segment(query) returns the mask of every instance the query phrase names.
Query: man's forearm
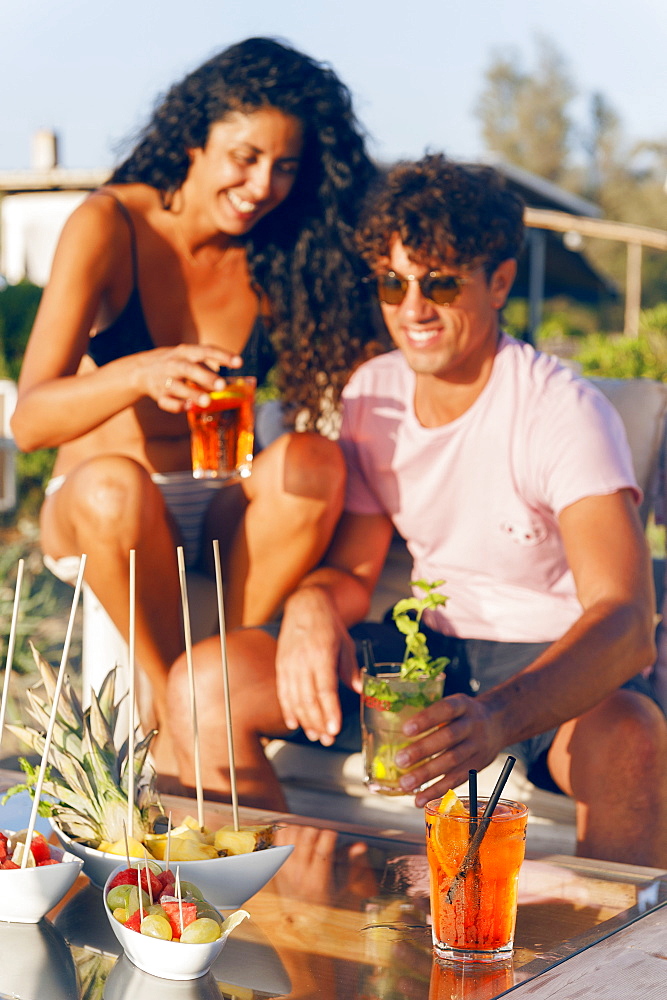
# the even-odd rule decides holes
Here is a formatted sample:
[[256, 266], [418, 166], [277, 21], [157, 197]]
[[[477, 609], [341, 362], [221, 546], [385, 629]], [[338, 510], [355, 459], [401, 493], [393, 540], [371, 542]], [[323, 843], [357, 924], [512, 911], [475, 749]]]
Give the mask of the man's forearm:
[[549, 730], [583, 714], [637, 673], [654, 662], [656, 653], [653, 637], [652, 623], [646, 611], [631, 605], [611, 605], [599, 604], [585, 611], [563, 637], [555, 642], [529, 666], [502, 684], [478, 696], [487, 704], [506, 736], [505, 743], [510, 744]]
[[309, 589], [316, 588], [324, 593], [346, 626], [350, 627], [363, 619], [368, 613], [370, 605], [370, 595], [364, 585], [350, 572], [338, 568], [325, 566], [315, 570], [303, 579], [286, 603], [286, 608], [291, 603], [296, 604], [301, 602]]

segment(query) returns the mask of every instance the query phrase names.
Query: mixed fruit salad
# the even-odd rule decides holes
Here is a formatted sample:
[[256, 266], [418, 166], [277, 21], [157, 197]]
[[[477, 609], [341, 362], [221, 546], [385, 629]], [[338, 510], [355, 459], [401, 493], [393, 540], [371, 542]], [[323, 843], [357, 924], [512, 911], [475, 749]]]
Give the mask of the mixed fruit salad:
[[213, 943], [249, 914], [240, 909], [224, 919], [211, 903], [206, 901], [198, 887], [189, 881], [182, 881], [170, 870], [164, 870], [149, 862], [131, 866], [117, 873], [108, 885], [106, 904], [113, 917], [130, 930], [158, 939], [192, 944]]
[[[21, 866], [28, 830], [23, 830], [19, 832], [6, 834], [0, 831], [0, 870], [19, 869]], [[34, 831], [26, 867], [41, 867], [60, 863], [59, 859], [52, 857], [50, 848], [44, 836], [40, 833]]]

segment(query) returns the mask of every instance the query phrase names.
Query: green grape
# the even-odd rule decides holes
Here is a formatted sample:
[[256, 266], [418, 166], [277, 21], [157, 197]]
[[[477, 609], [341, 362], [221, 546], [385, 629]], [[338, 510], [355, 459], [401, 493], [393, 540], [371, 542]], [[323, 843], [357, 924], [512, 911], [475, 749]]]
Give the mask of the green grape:
[[147, 864], [149, 869], [156, 875], [160, 874], [162, 870], [161, 866], [155, 861], [147, 860], [147, 862], [142, 861], [138, 862], [133, 862], [131, 865], [132, 868], [142, 871], [144, 870]]
[[205, 900], [197, 901], [197, 916], [211, 918], [221, 925], [223, 921], [221, 914], [209, 903]]
[[210, 943], [220, 939], [220, 925], [213, 919], [206, 917], [198, 918], [187, 926], [183, 931], [181, 938], [181, 943]]
[[106, 898], [107, 905], [112, 910], [113, 910], [119, 907], [126, 907], [128, 899], [132, 886], [130, 885], [118, 885], [110, 890]]
[[[135, 912], [139, 907], [139, 890], [137, 886], [131, 886], [130, 891], [127, 897], [126, 907], [129, 915]], [[141, 895], [142, 906], [145, 912], [150, 904], [150, 897], [142, 888]]]
[[163, 907], [158, 903], [154, 903], [156, 904], [149, 905], [145, 912], [148, 915], [157, 915], [162, 916], [167, 920], [167, 915]]
[[113, 917], [121, 923], [125, 924], [128, 918], [128, 914], [127, 910], [123, 907], [118, 907], [113, 910]]
[[180, 882], [182, 898], [189, 894], [194, 900], [204, 900], [203, 894], [197, 886], [191, 882], [184, 880]]
[[172, 931], [171, 926], [167, 918], [158, 914], [150, 914], [145, 916], [141, 923], [140, 930], [141, 934], [164, 940], [172, 940]]

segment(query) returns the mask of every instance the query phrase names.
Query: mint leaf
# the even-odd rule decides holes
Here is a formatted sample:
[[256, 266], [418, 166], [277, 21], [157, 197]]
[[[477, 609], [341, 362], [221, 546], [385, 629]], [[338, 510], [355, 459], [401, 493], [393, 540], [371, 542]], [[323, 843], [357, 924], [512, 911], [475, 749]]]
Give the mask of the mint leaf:
[[442, 579], [431, 583], [424, 580], [411, 581], [412, 586], [423, 591], [425, 596], [420, 598], [414, 596], [400, 600], [393, 606], [392, 617], [397, 628], [406, 638], [406, 648], [401, 671], [401, 679], [412, 680], [435, 677], [442, 672], [449, 661], [446, 657], [432, 659], [429, 653], [425, 634], [419, 628], [424, 611], [446, 604], [447, 596], [435, 591], [446, 582]]

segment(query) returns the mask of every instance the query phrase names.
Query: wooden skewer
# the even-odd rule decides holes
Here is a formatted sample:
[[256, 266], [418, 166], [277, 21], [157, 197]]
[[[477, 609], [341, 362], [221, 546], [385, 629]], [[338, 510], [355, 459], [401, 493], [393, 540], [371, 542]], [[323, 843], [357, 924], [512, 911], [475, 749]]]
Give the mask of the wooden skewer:
[[127, 866], [129, 870], [131, 867], [129, 848], [128, 836], [127, 829], [127, 825], [125, 821], [123, 821], [123, 830], [126, 855]]
[[191, 715], [193, 734], [194, 766], [199, 830], [204, 830], [203, 784], [202, 786], [200, 745], [197, 718], [194, 672], [192, 657], [192, 644], [183, 547], [177, 547], [177, 553], [183, 613], [187, 668], [188, 672]]
[[21, 864], [22, 869], [26, 867], [29, 852], [32, 841], [45, 775], [49, 751], [52, 739], [57, 713], [58, 705], [65, 675], [65, 669], [68, 657], [75, 617], [81, 589], [86, 559], [86, 555], [82, 554], [77, 578], [69, 621], [54, 693], [52, 706], [37, 780], [34, 791], [34, 796]]
[[182, 895], [180, 876], [180, 869], [177, 865], [176, 874], [175, 886], [179, 909], [179, 916], [181, 935], [182, 935], [184, 929], [183, 920]]
[[235, 764], [229, 684], [226, 642], [226, 632], [222, 578], [219, 543], [215, 538], [213, 545], [220, 639], [224, 697], [227, 731], [230, 788], [232, 805], [234, 830], [239, 831], [239, 814]]
[[20, 595], [25, 561], [21, 558], [18, 563], [13, 610], [8, 641], [7, 655], [2, 695], [0, 706], [0, 746], [2, 742], [9, 689], [9, 679], [11, 674], [16, 635]]
[[149, 865], [147, 853], [146, 849], [144, 847], [144, 857], [145, 871], [147, 886], [148, 893], [151, 907], [154, 903], [153, 896], [151, 880], [149, 873]]
[[170, 810], [168, 818], [167, 839], [165, 857], [165, 870], [168, 871], [170, 870], [170, 848], [171, 840], [172, 818], [172, 814]]
[[135, 621], [136, 599], [136, 551], [131, 548], [129, 567], [129, 622], [128, 655], [129, 680], [128, 705], [129, 714], [128, 723], [127, 790], [127, 827], [130, 836], [134, 836], [134, 815], [135, 781], [134, 767], [135, 729], [135, 636], [136, 628]]

